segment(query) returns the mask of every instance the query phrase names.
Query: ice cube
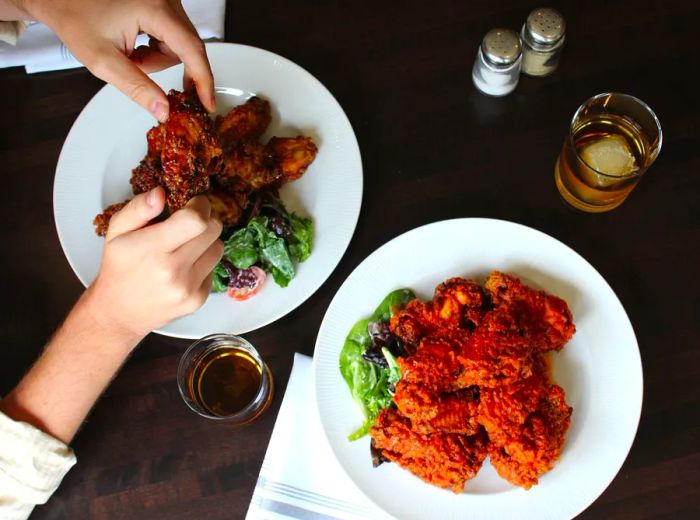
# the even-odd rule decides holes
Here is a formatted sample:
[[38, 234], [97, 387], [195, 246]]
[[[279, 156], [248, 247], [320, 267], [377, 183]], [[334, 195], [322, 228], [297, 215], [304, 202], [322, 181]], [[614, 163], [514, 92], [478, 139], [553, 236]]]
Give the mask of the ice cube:
[[591, 167], [601, 173], [613, 176], [621, 176], [629, 174], [638, 169], [635, 158], [630, 149], [625, 139], [619, 135], [608, 135], [592, 143], [585, 146], [581, 152], [582, 159]]

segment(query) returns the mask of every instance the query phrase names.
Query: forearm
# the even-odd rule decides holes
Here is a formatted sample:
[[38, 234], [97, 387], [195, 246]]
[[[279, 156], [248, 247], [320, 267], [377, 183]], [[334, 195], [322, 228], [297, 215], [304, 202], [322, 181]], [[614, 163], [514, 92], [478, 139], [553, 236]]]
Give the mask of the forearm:
[[0, 402], [0, 409], [11, 418], [31, 424], [65, 443], [70, 442], [94, 404], [140, 338], [101, 319], [98, 305], [88, 289], [77, 303], [35, 364], [12, 392]]

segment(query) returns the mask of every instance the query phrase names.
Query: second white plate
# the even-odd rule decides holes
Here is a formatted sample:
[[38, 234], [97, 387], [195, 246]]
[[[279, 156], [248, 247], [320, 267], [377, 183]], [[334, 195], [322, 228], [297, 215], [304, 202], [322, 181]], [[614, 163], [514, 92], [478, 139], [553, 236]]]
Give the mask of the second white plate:
[[[459, 219], [427, 225], [403, 234], [375, 251], [353, 271], [332, 300], [321, 326], [315, 347], [314, 362], [315, 393], [322, 426], [339, 463], [362, 491], [381, 508], [397, 518], [561, 519], [575, 516], [595, 500], [611, 482], [627, 456], [639, 422], [642, 400], [642, 368], [635, 335], [622, 305], [600, 274], [577, 253], [548, 235], [515, 223], [485, 219]], [[403, 287], [413, 288], [422, 299], [432, 298], [434, 287], [449, 277], [462, 276], [482, 281], [494, 269], [513, 274], [528, 284], [564, 298], [571, 308], [578, 332], [562, 351], [552, 355], [554, 381], [565, 389], [568, 403], [573, 407], [572, 422], [560, 460], [529, 492], [513, 486], [499, 477], [488, 461], [460, 495], [429, 485], [392, 463], [372, 468], [368, 437], [350, 443], [346, 436], [361, 424], [361, 415], [338, 369], [338, 359], [347, 333], [355, 322], [368, 316], [389, 291]]]

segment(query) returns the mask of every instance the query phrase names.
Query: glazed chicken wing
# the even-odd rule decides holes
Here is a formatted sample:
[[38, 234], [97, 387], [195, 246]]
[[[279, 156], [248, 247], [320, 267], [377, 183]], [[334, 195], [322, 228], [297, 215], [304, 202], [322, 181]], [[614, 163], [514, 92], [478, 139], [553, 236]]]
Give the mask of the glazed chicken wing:
[[317, 148], [309, 138], [303, 137], [293, 138], [272, 138], [267, 145], [254, 141], [242, 141], [230, 143], [224, 150], [222, 167], [216, 179], [223, 185], [235, 186], [237, 190], [251, 193], [271, 186], [276, 187], [295, 180], [302, 176], [316, 156]]
[[166, 192], [168, 207], [172, 211], [182, 208], [191, 198], [209, 189], [209, 177], [212, 171], [216, 170], [222, 151], [218, 139], [214, 133], [213, 124], [194, 91], [180, 92], [171, 89], [168, 95], [170, 106], [170, 114], [165, 126], [165, 134], [161, 156], [161, 161], [163, 172], [163, 181]]
[[231, 189], [222, 187], [215, 183], [212, 183], [211, 188], [205, 195], [208, 199], [211, 205], [211, 216], [221, 221], [225, 227], [231, 227], [237, 225], [248, 203], [247, 193], [237, 192]]
[[113, 215], [122, 209], [129, 201], [128, 200], [123, 202], [111, 205], [104, 209], [104, 211], [96, 216], [93, 221], [93, 225], [95, 226], [95, 231], [98, 236], [105, 236], [107, 232], [110, 221]]
[[271, 120], [271, 110], [269, 102], [254, 95], [243, 104], [235, 107], [224, 116], [218, 116], [215, 121], [215, 126], [221, 140], [222, 145], [226, 146], [241, 141], [255, 141], [261, 137], [269, 125]]

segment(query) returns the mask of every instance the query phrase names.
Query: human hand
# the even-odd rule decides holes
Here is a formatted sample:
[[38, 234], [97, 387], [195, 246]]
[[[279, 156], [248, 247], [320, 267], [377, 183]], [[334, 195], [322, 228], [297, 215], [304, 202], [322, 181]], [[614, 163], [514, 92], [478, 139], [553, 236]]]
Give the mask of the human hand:
[[[112, 84], [147, 110], [162, 123], [167, 119], [169, 110], [167, 98], [161, 88], [148, 77], [145, 73], [161, 70], [182, 61], [185, 67], [184, 87], [194, 85], [203, 104], [210, 112], [215, 110], [214, 82], [204, 45], [186, 14], [179, 0], [15, 0], [23, 10], [52, 29], [81, 63], [100, 79]], [[151, 36], [150, 46], [134, 49], [135, 39], [141, 31]]]
[[223, 243], [218, 239], [223, 225], [217, 220], [210, 218], [210, 204], [204, 196], [192, 198], [184, 208], [175, 212], [165, 221], [149, 225], [150, 221], [162, 212], [165, 202], [164, 190], [160, 187], [137, 196], [126, 206], [112, 217], [106, 237], [101, 268], [96, 280], [88, 289], [85, 296], [95, 320], [137, 341], [151, 331], [183, 315], [193, 312], [204, 303], [211, 289], [211, 272], [223, 255]]

